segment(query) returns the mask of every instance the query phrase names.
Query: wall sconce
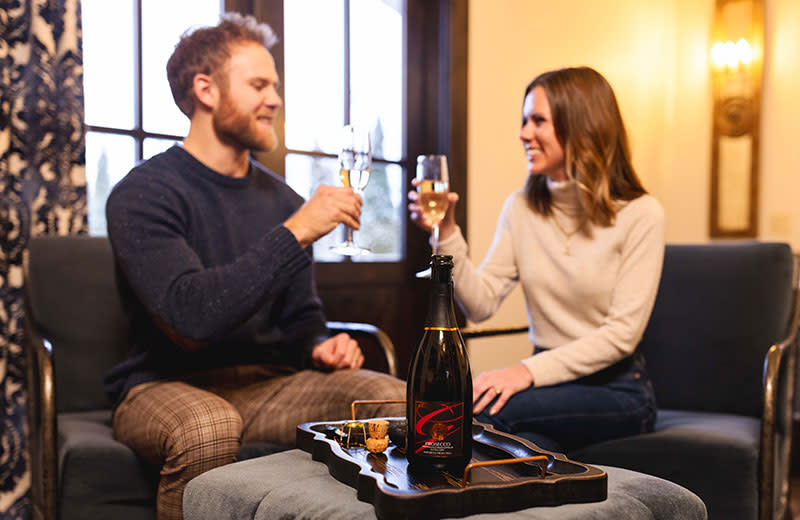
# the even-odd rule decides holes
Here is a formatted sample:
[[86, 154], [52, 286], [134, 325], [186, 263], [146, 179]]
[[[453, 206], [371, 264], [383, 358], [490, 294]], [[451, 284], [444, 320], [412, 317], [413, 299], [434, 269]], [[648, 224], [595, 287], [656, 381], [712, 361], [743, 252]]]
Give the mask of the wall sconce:
[[758, 176], [760, 103], [763, 60], [763, 0], [716, 0], [710, 60], [713, 92], [713, 118], [711, 175], [710, 236], [714, 238], [756, 237], [758, 229]]

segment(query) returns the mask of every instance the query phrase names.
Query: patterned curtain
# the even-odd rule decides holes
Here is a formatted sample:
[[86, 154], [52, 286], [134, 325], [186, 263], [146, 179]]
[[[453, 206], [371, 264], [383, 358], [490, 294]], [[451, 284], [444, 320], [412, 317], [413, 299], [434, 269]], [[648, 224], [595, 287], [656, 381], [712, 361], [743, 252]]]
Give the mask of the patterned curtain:
[[26, 405], [24, 356], [22, 352], [22, 256], [30, 237], [43, 234], [74, 234], [87, 232], [86, 187], [84, 162], [83, 96], [80, 12], [79, 0], [0, 0], [0, 445], [0, 519], [23, 519], [28, 517], [30, 477], [26, 447], [27, 442]]

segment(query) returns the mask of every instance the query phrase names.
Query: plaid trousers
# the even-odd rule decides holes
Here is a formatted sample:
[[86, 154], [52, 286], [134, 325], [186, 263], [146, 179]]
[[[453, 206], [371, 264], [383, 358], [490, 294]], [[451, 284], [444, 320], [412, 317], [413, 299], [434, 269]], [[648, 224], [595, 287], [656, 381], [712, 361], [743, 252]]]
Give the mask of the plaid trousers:
[[[114, 413], [113, 426], [115, 437], [152, 464], [161, 467], [157, 498], [158, 519], [182, 519], [182, 499], [185, 486], [194, 477], [213, 468], [235, 461], [241, 442], [258, 441], [294, 445], [296, 425], [306, 422], [347, 419], [350, 415], [350, 402], [359, 399], [406, 399], [405, 382], [389, 375], [368, 370], [341, 370], [330, 372], [307, 370], [291, 373], [267, 366], [250, 365], [217, 369], [176, 380], [147, 382], [132, 388]], [[404, 404], [369, 405], [359, 412], [359, 416], [404, 416]]]

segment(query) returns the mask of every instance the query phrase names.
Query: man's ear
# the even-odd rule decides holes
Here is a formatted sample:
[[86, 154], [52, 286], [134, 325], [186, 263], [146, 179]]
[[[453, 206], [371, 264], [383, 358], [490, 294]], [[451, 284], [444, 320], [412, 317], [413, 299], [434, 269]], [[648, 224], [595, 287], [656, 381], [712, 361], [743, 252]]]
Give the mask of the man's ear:
[[199, 73], [194, 76], [193, 81], [193, 90], [196, 100], [203, 106], [208, 109], [214, 109], [216, 106], [219, 99], [219, 89], [216, 83], [210, 75]]

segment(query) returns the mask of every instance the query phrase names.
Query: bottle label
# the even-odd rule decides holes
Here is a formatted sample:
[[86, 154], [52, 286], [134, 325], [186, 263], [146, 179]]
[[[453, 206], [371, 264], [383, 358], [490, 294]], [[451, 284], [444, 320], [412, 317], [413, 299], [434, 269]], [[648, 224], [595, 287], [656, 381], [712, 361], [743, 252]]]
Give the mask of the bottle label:
[[416, 454], [434, 457], [448, 457], [462, 455], [462, 435], [464, 402], [437, 402], [415, 401], [414, 405], [415, 419], [415, 434], [413, 438], [416, 446], [411, 447]]

